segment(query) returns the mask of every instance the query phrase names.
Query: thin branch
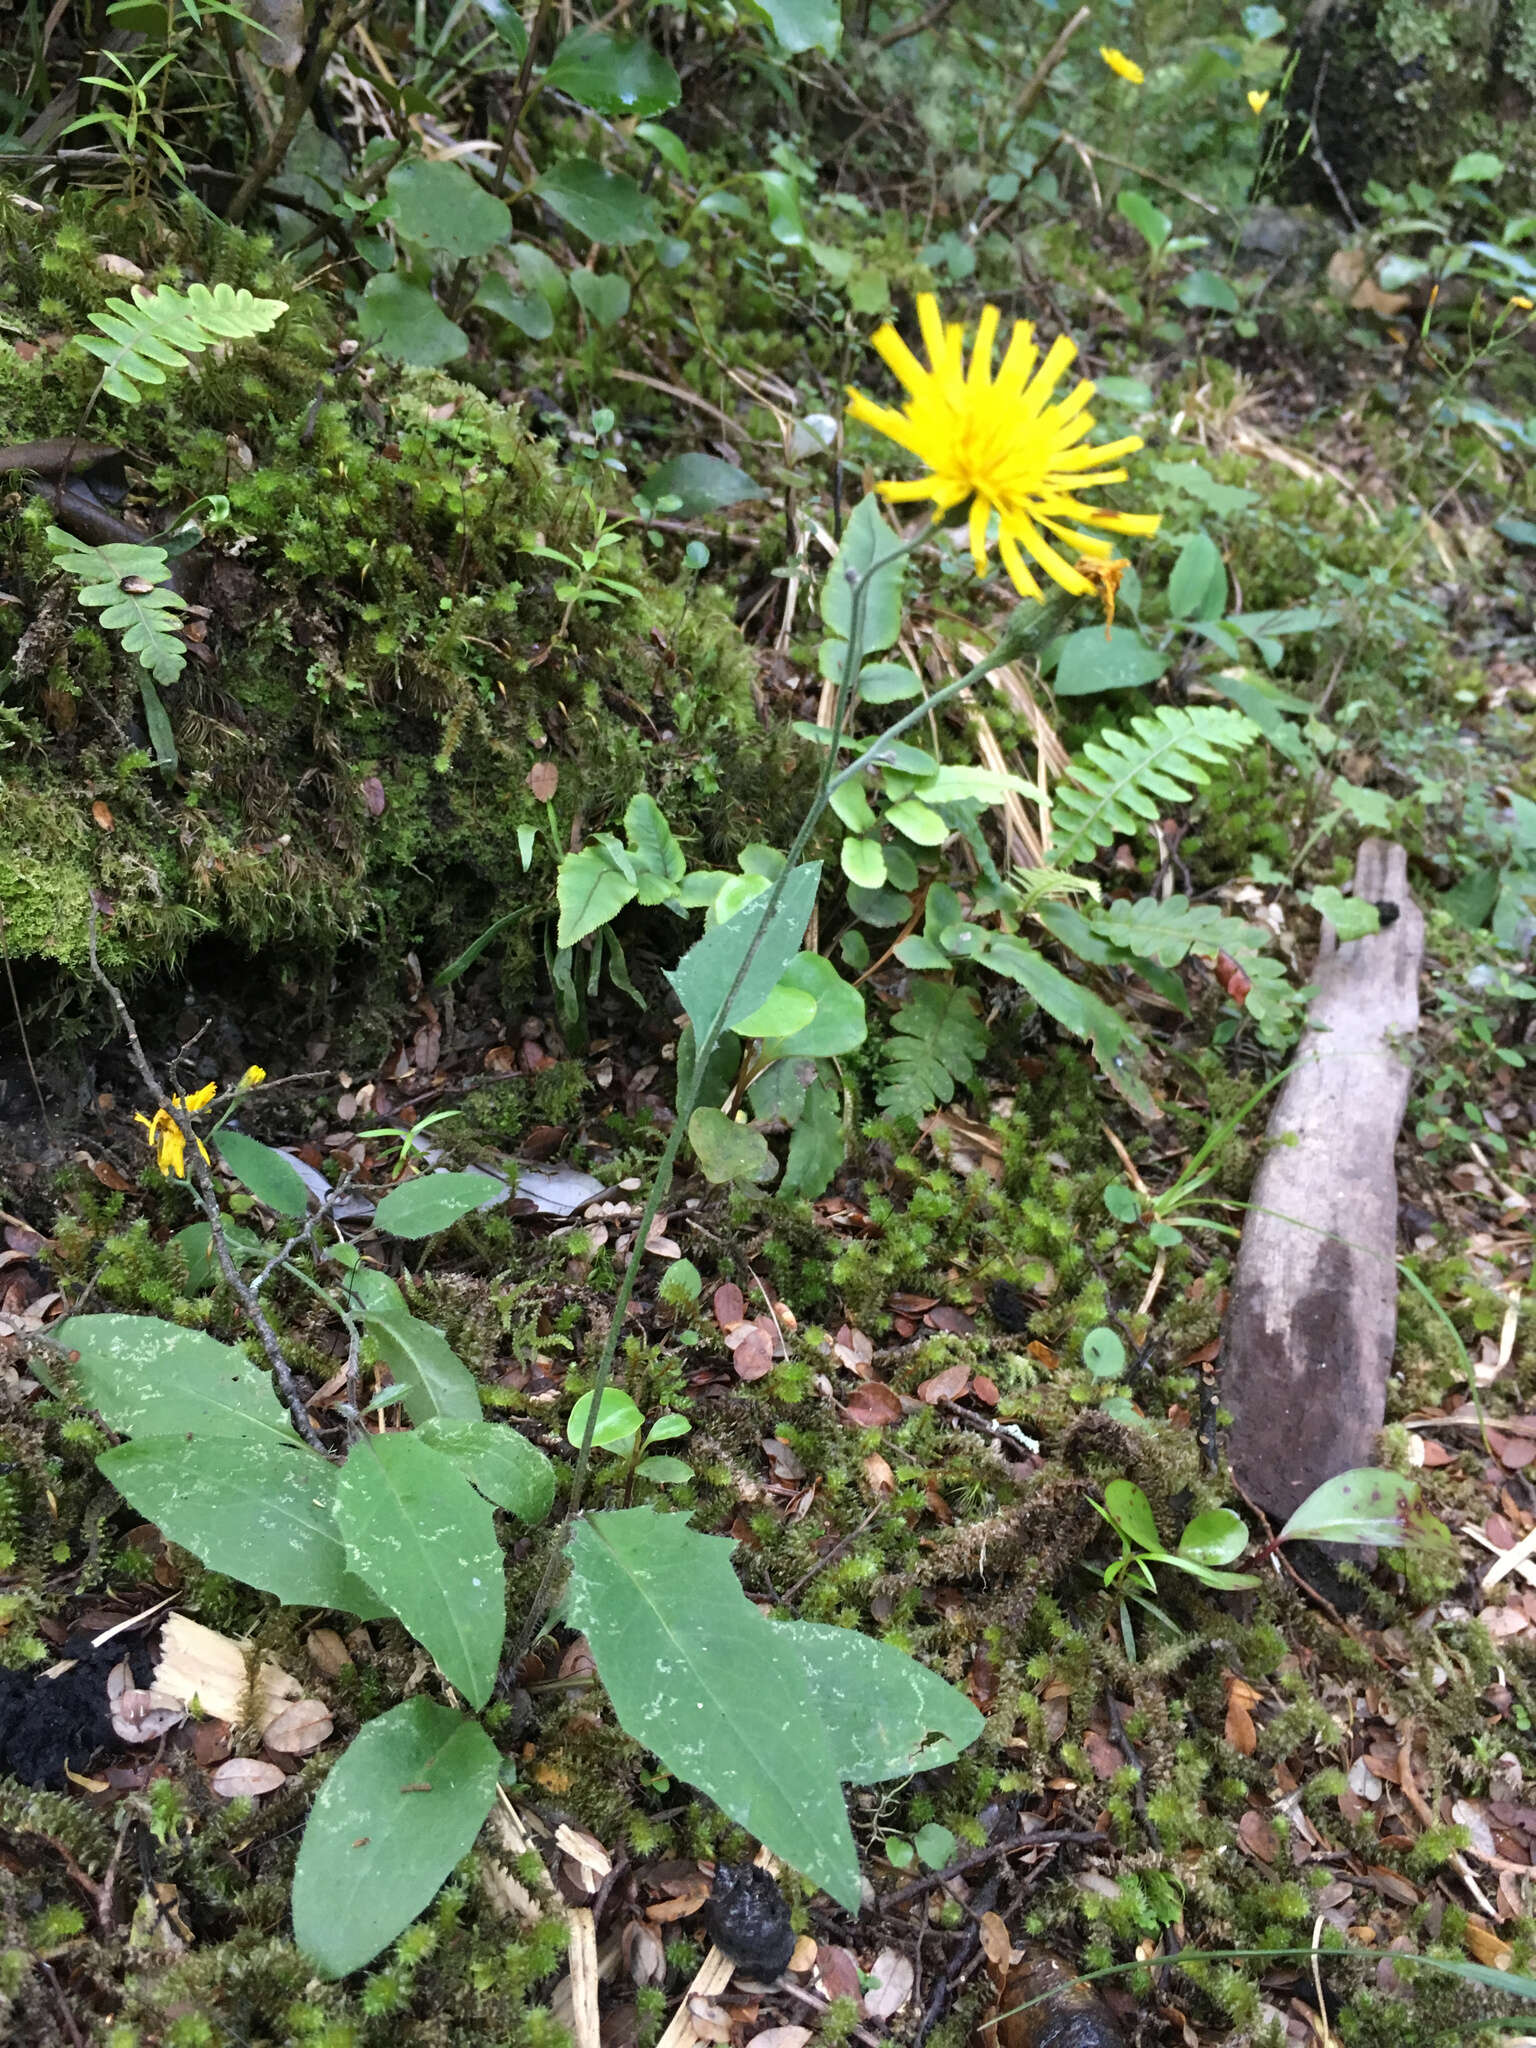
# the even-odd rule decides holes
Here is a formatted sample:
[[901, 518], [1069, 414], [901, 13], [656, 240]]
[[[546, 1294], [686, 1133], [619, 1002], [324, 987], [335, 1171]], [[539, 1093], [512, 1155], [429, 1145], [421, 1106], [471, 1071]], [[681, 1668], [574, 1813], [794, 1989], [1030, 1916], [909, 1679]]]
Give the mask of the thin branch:
[[330, 61], [340, 43], [367, 15], [372, 0], [356, 0], [356, 5], [338, 18], [330, 20], [318, 35], [311, 61], [285, 82], [283, 111], [273, 136], [232, 197], [227, 216], [230, 224], [241, 224], [269, 180], [281, 166], [314, 99]]
[[1012, 110], [1010, 133], [1027, 119], [1041, 96], [1052, 74], [1066, 54], [1069, 45], [1078, 30], [1091, 16], [1091, 6], [1083, 5], [1061, 29], [1034, 73], [1020, 93]]
[[872, 49], [882, 51], [940, 24], [952, 9], [956, 0], [936, 0], [927, 12], [914, 21], [895, 26], [873, 40]]
[[305, 1400], [258, 1299], [239, 1272], [230, 1253], [218, 1206], [218, 1192], [191, 1118], [163, 1088], [141, 1045], [136, 1023], [121, 994], [100, 965], [97, 949], [97, 911], [92, 903], [88, 931], [89, 961], [92, 974], [107, 994], [127, 1038], [133, 1063], [144, 1085], [183, 1137], [185, 1165], [210, 1226], [212, 1247], [223, 1275], [255, 1331], [299, 1435], [313, 1448], [325, 1455], [325, 1446], [309, 1418]]

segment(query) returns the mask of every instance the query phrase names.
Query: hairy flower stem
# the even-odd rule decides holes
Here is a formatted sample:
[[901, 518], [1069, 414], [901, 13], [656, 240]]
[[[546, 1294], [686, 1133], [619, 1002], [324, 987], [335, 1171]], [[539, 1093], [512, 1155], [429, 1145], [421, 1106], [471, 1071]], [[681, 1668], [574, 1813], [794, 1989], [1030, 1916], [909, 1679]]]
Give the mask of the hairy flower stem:
[[[676, 1160], [701, 1093], [709, 1063], [791, 877], [825, 813], [834, 791], [878, 761], [882, 747], [979, 682], [991, 671], [1044, 644], [1056, 632], [1068, 605], [1059, 597], [1030, 610], [1017, 606], [993, 651], [953, 683], [929, 697], [887, 729], [843, 771], [836, 766], [843, 734], [856, 702], [868, 595], [875, 576], [911, 552], [929, 529], [927, 524], [861, 572], [853, 589], [849, 635], [817, 787], [783, 865], [761, 904], [757, 927], [725, 999], [712, 1021], [694, 1020], [696, 1035], [692, 1075], [677, 1103], [674, 1121], [656, 1168], [615, 1299], [611, 1319], [591, 1389], [591, 1399], [564, 1520], [571, 1523], [580, 1511], [604, 1391], [610, 1383], [626, 1316], [656, 1216], [670, 1188]], [[509, 1659], [514, 1664], [525, 1654], [542, 1630], [564, 1545], [552, 1541], [542, 1576]]]

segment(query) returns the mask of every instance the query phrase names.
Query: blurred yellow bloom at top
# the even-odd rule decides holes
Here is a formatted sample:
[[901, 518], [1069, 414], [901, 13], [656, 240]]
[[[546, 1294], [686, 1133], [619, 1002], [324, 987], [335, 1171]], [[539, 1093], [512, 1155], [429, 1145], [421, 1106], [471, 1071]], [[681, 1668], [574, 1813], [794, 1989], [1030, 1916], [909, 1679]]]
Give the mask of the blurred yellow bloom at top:
[[1044, 594], [1024, 555], [1069, 594], [1086, 595], [1094, 585], [1050, 543], [1052, 535], [1080, 555], [1103, 562], [1115, 554], [1110, 543], [1076, 529], [1084, 525], [1119, 534], [1151, 535], [1159, 526], [1158, 516], [1113, 511], [1083, 501], [1077, 493], [1125, 481], [1128, 473], [1115, 462], [1144, 445], [1137, 435], [1094, 446], [1086, 441], [1095, 421], [1087, 409], [1094, 387], [1086, 378], [1053, 403], [1052, 394], [1078, 351], [1069, 337], [1057, 337], [1042, 360], [1031, 323], [1017, 321], [994, 380], [991, 365], [1001, 314], [992, 304], [982, 310], [967, 370], [962, 325], [943, 323], [933, 294], [920, 294], [915, 303], [930, 366], [925, 367], [889, 323], [872, 336], [873, 346], [910, 396], [898, 411], [850, 390], [849, 415], [896, 442], [922, 463], [929, 474], [914, 480], [881, 482], [880, 494], [891, 502], [933, 501], [937, 519], [969, 501], [969, 539], [976, 572], [986, 574], [990, 522], [996, 517], [998, 551], [1017, 591], [1040, 600]]
[[[163, 1107], [157, 1110], [153, 1120], [137, 1112], [134, 1118], [146, 1128], [146, 1142], [154, 1152], [156, 1166], [162, 1174], [185, 1179], [185, 1137], [170, 1111]], [[217, 1092], [217, 1083], [210, 1083], [187, 1098], [172, 1097], [172, 1108], [191, 1113], [205, 1108]], [[206, 1162], [210, 1156], [199, 1138], [198, 1148]]]
[[1523, 295], [1515, 295], [1509, 299], [1508, 304], [1509, 308], [1525, 311], [1531, 311], [1536, 310], [1536, 302]]
[[1248, 106], [1255, 115], [1261, 115], [1271, 96], [1268, 90], [1261, 91], [1251, 90], [1246, 94]]
[[266, 1079], [266, 1071], [263, 1067], [253, 1064], [244, 1071], [237, 1085], [242, 1088], [247, 1088], [257, 1086]]
[[1104, 63], [1118, 76], [1138, 86], [1144, 83], [1145, 74], [1141, 67], [1117, 48], [1099, 45], [1099, 53]]

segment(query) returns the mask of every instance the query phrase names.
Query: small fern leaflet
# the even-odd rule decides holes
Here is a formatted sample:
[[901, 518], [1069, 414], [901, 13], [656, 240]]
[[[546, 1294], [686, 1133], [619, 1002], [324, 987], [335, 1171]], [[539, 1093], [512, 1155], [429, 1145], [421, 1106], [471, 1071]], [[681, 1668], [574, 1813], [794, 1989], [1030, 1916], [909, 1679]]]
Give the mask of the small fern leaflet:
[[79, 345], [105, 363], [100, 388], [128, 405], [138, 404], [144, 395], [138, 386], [164, 384], [167, 373], [186, 370], [189, 357], [221, 342], [249, 339], [269, 331], [288, 308], [285, 301], [256, 298], [249, 290], [220, 283], [211, 288], [197, 282], [183, 293], [163, 284], [152, 293], [136, 285], [131, 300], [110, 299], [106, 310], [92, 317], [100, 335], [81, 334]]
[[1087, 743], [1055, 790], [1051, 861], [1060, 867], [1089, 859], [1119, 834], [1134, 834], [1159, 816], [1164, 804], [1185, 802], [1209, 780], [1206, 769], [1256, 740], [1259, 730], [1244, 714], [1213, 706], [1185, 708], [1166, 706], [1132, 720], [1130, 731], [1110, 731]]
[[916, 980], [908, 998], [892, 1018], [877, 1098], [883, 1108], [893, 1115], [919, 1117], [939, 1102], [951, 1101], [958, 1085], [969, 1082], [988, 1042], [971, 991], [937, 980]]
[[176, 630], [186, 602], [168, 585], [169, 563], [164, 548], [122, 542], [93, 547], [79, 542], [59, 528], [50, 526], [45, 533], [57, 566], [80, 581], [79, 602], [99, 612], [102, 625], [120, 635], [125, 651], [136, 656], [147, 674], [140, 679], [146, 722], [158, 766], [171, 771], [177, 766], [177, 756], [169, 720], [155, 684], [171, 684], [179, 678], [186, 662], [186, 646]]

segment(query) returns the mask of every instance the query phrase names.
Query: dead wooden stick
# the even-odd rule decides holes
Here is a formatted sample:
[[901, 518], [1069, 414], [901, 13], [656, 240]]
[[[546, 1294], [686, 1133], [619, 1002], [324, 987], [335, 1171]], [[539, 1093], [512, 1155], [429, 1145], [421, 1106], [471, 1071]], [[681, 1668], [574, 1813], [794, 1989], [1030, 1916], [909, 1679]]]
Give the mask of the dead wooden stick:
[[1276, 1102], [1240, 1248], [1226, 1333], [1222, 1399], [1232, 1415], [1229, 1455], [1238, 1484], [1280, 1522], [1328, 1477], [1369, 1463], [1384, 1419], [1386, 1383], [1395, 1346], [1397, 1201], [1393, 1151], [1411, 1079], [1409, 1042], [1418, 1025], [1418, 978], [1423, 949], [1423, 917], [1408, 895], [1404, 849], [1370, 839], [1359, 849], [1354, 884], [1356, 897], [1396, 908], [1379, 933], [1343, 944], [1326, 924], [1314, 978], [1318, 991], [1294, 1067]]

